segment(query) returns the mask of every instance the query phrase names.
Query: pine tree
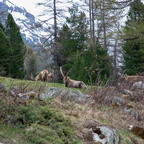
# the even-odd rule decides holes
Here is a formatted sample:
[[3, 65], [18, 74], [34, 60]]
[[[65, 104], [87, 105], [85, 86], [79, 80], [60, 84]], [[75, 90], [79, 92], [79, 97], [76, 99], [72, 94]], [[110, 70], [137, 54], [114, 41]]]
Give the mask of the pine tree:
[[11, 76], [15, 78], [23, 78], [25, 73], [24, 68], [24, 61], [26, 50], [26, 48], [20, 33], [20, 29], [19, 28], [16, 24], [11, 14], [9, 14], [6, 21], [6, 25], [5, 32], [9, 39], [12, 47], [11, 60]]
[[11, 51], [11, 47], [10, 42], [8, 38], [3, 31], [3, 27], [0, 23], [0, 67], [2, 67], [4, 69], [6, 77], [7, 76], [10, 74], [10, 61], [11, 61], [10, 57]]
[[131, 3], [125, 28], [124, 30], [125, 38], [124, 38], [126, 41], [123, 47], [123, 51], [124, 63], [124, 69], [128, 69], [127, 72], [127, 74], [132, 75], [134, 75], [138, 73], [142, 73], [144, 70], [144, 40], [143, 42], [144, 34], [143, 32], [144, 28], [144, 4], [139, 0], [135, 0], [133, 1], [135, 2]]

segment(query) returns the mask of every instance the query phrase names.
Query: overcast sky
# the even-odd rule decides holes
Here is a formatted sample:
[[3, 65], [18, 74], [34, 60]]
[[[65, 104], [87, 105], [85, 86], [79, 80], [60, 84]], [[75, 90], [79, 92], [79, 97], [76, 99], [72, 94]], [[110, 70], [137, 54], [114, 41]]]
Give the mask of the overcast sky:
[[[36, 3], [44, 1], [45, 0], [8, 0], [10, 1], [14, 4], [19, 7], [24, 7], [27, 11], [31, 13], [36, 17], [40, 14], [41, 14], [43, 10], [42, 9], [39, 5], [39, 7], [36, 7]], [[140, 0], [143, 2], [144, 4], [144, 0]], [[64, 1], [66, 0], [61, 0]], [[78, 0], [73, 0], [76, 1]], [[3, 0], [0, 0], [1, 1]]]
[[[36, 9], [36, 3], [43, 1], [44, 0], [8, 0], [10, 1], [16, 5], [22, 7], [23, 7], [29, 12], [35, 15], [37, 15], [39, 12], [37, 7]], [[140, 0], [143, 2], [144, 4], [144, 0]]]
[[10, 1], [14, 4], [19, 7], [23, 7], [29, 12], [36, 16], [39, 14], [40, 14], [40, 10], [37, 6], [36, 8], [36, 3], [39, 2], [43, 1], [41, 0], [8, 0]]

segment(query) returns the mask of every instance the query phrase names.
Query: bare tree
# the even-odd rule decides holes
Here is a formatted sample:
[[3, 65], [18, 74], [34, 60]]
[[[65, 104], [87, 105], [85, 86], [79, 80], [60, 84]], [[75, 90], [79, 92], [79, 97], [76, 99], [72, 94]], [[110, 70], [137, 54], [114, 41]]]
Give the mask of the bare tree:
[[[36, 4], [39, 6], [45, 7], [44, 8], [43, 13], [39, 16], [44, 17], [46, 16], [47, 17], [42, 21], [41, 21], [42, 23], [47, 24], [48, 28], [49, 26], [51, 30], [52, 28], [52, 32], [48, 31], [49, 34], [49, 32], [51, 33], [43, 43], [42, 51], [44, 51], [45, 55], [45, 56], [50, 57], [49, 53], [51, 53], [53, 55], [54, 65], [53, 63], [53, 67], [55, 70], [57, 76], [58, 64], [58, 59], [59, 55], [58, 50], [58, 27], [62, 25], [61, 22], [65, 20], [65, 14], [66, 10], [62, 6], [66, 4], [63, 1], [59, 0], [44, 0], [43, 2], [39, 3]], [[57, 77], [56, 75], [55, 78]], [[56, 79], [55, 81], [57, 81]], [[47, 16], [48, 15], [48, 18]]]
[[[44, 8], [44, 9], [43, 13], [39, 16], [43, 17], [48, 15], [49, 13], [49, 18], [46, 17], [45, 19], [41, 21], [43, 23], [48, 25], [52, 25], [50, 26], [53, 27], [53, 34], [55, 42], [57, 39], [57, 33], [58, 25], [57, 21], [63, 18], [64, 16], [64, 11], [65, 13], [64, 9], [60, 8], [57, 8], [57, 5], [62, 5], [62, 1], [58, 0], [44, 0], [43, 2], [39, 3], [36, 4], [39, 6], [43, 6]], [[51, 23], [51, 20], [53, 20], [53, 23]]]

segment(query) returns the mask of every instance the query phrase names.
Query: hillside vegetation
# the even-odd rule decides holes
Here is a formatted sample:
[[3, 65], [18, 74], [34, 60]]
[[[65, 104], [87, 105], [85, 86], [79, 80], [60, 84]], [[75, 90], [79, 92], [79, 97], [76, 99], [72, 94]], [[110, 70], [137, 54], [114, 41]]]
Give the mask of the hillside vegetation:
[[[4, 92], [1, 88], [0, 95], [0, 107], [1, 111], [0, 116], [0, 142], [7, 144], [90, 144], [94, 143], [92, 136], [89, 132], [86, 132], [86, 128], [90, 128], [92, 125], [96, 124], [114, 127], [118, 130], [120, 137], [120, 144], [143, 144], [144, 140], [142, 137], [138, 136], [128, 129], [130, 125], [137, 126], [143, 128], [144, 124], [144, 120], [142, 118], [144, 106], [142, 102], [137, 100], [133, 101], [129, 98], [129, 95], [122, 95], [119, 89], [119, 93], [115, 90], [119, 88], [107, 87], [109, 86], [89, 88], [82, 92], [86, 94], [92, 95], [94, 97], [93, 101], [80, 104], [76, 103], [72, 101], [64, 101], [61, 97], [51, 98], [47, 100], [41, 101], [36, 98], [25, 99], [21, 99], [16, 96], [11, 96], [9, 92], [15, 86], [20, 87], [21, 93], [25, 93], [30, 91], [34, 91], [38, 93], [42, 93], [51, 87], [56, 87], [61, 89], [65, 89], [63, 84], [52, 83], [36, 82], [24, 80], [13, 79], [4, 77], [0, 77], [0, 84], [6, 84], [9, 90]], [[124, 112], [123, 109], [127, 106], [134, 108], [139, 114], [139, 120], [136, 117]], [[109, 98], [108, 100], [104, 97], [110, 97], [114, 98], [116, 96], [125, 99], [125, 104], [118, 105], [118, 102], [112, 102]]]

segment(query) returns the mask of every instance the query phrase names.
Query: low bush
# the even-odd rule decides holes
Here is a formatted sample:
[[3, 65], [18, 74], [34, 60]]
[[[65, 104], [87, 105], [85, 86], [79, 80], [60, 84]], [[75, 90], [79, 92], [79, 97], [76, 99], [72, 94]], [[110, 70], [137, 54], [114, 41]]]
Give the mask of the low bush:
[[36, 106], [33, 104], [31, 104], [27, 106], [20, 105], [14, 113], [14, 121], [13, 119], [14, 124], [24, 124], [27, 130], [26, 131], [26, 136], [28, 141], [31, 142], [38, 144], [46, 143], [50, 142], [57, 143], [62, 144], [60, 143], [66, 144], [71, 142], [72, 141], [73, 141], [74, 132], [72, 127], [74, 126], [72, 124], [70, 120], [71, 119], [65, 118], [62, 115], [54, 109], [44, 106]]

